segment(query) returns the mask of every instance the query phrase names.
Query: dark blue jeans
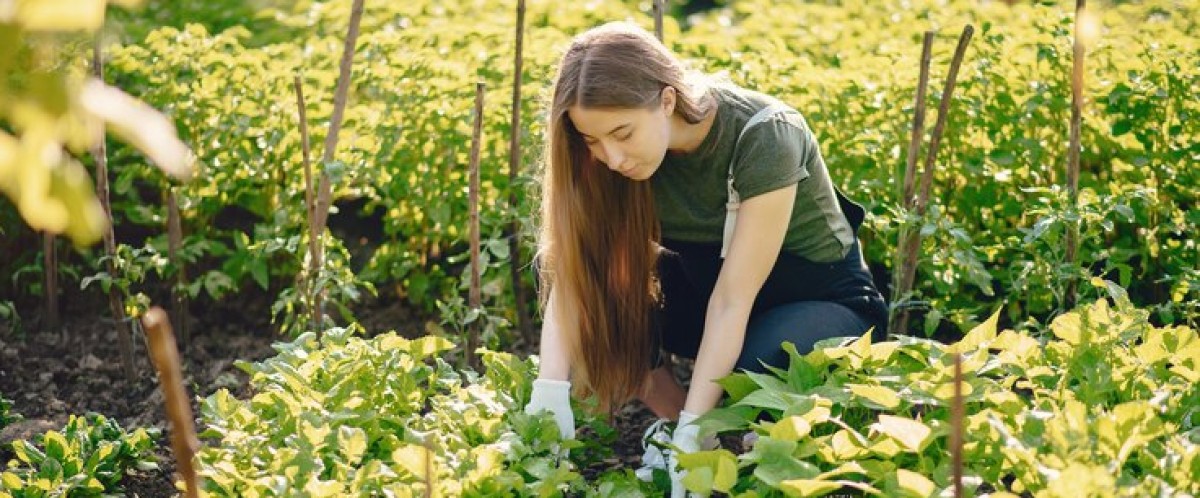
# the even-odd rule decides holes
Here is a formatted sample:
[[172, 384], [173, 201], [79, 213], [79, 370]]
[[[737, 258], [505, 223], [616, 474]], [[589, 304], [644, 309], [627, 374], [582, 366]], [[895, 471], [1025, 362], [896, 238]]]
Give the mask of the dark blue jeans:
[[[856, 242], [842, 261], [831, 263], [818, 263], [785, 252], [781, 254], [755, 300], [735, 371], [765, 372], [764, 364], [785, 369], [790, 359], [781, 346], [784, 341], [793, 343], [801, 354], [809, 352], [817, 341], [832, 337], [861, 335], [873, 326], [873, 340], [886, 338], [887, 307], [862, 258], [861, 249]], [[688, 358], [696, 358], [703, 333], [707, 306], [723, 262], [719, 255], [720, 245], [664, 240], [658, 268], [663, 294], [663, 306], [658, 318], [659, 343], [664, 351]]]

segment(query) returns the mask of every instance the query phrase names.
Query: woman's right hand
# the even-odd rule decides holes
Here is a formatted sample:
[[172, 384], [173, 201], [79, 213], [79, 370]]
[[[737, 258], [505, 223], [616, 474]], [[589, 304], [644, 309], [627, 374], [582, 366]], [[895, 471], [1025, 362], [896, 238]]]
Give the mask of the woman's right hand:
[[534, 381], [530, 402], [526, 406], [524, 411], [528, 414], [536, 414], [544, 410], [549, 411], [553, 416], [558, 427], [563, 440], [574, 439], [575, 431], [574, 415], [570, 403], [570, 382], [566, 381], [540, 378]]

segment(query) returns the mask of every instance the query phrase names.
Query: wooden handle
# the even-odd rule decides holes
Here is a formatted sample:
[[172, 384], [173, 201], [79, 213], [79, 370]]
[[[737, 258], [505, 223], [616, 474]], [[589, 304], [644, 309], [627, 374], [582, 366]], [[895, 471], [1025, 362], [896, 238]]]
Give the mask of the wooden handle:
[[159, 382], [165, 398], [166, 409], [171, 428], [171, 443], [178, 470], [182, 476], [186, 485], [186, 497], [195, 498], [199, 496], [197, 478], [192, 462], [193, 458], [199, 447], [188, 397], [183, 386], [179, 355], [174, 334], [165, 311], [156, 306], [149, 310], [141, 320], [149, 343], [150, 356], [159, 375]]

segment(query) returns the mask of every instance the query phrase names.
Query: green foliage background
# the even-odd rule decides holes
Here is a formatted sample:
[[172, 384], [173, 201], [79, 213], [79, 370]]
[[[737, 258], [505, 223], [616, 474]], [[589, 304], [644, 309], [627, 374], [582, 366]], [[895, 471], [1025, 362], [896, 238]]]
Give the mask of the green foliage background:
[[[1009, 321], [1061, 311], [1066, 276], [1103, 275], [1129, 288], [1136, 302], [1155, 307], [1157, 320], [1196, 322], [1200, 292], [1200, 253], [1191, 237], [1200, 222], [1193, 191], [1200, 181], [1196, 91], [1200, 74], [1194, 2], [1167, 1], [1092, 4], [1097, 36], [1087, 55], [1080, 205], [1070, 206], [1060, 188], [1066, 161], [1073, 4], [980, 2], [772, 2], [748, 0], [666, 23], [667, 43], [700, 70], [725, 73], [731, 80], [778, 96], [807, 114], [838, 184], [871, 212], [862, 236], [867, 257], [881, 272], [891, 269], [901, 226], [915, 227], [926, 234], [916, 291], [900, 300], [928, 310], [925, 328], [930, 333], [944, 317], [959, 327], [971, 326], [998, 303], [1005, 303]], [[335, 175], [337, 198], [359, 198], [366, 211], [384, 215], [373, 258], [360, 266], [360, 240], [342, 239], [360, 270], [352, 279], [391, 285], [427, 311], [459, 292], [466, 232], [466, 176], [475, 81], [487, 83], [482, 154], [482, 214], [489, 305], [513, 319], [511, 287], [505, 265], [507, 226], [513, 218], [526, 222], [521, 235], [529, 248], [546, 92], [557, 57], [573, 33], [608, 20], [630, 19], [651, 28], [648, 3], [528, 1], [519, 182], [510, 186], [507, 168], [516, 2], [457, 2], [367, 2], [344, 127], [334, 163], [320, 166]], [[192, 260], [206, 262], [203, 289], [216, 299], [249, 286], [290, 281], [302, 266], [303, 186], [292, 75], [303, 76], [315, 158], [327, 124], [350, 2], [257, 2], [200, 6], [149, 1], [142, 11], [114, 11], [107, 57], [108, 80], [167, 113], [199, 158], [202, 180], [179, 187]], [[921, 33], [936, 29], [927, 122], [932, 125], [954, 41], [967, 22], [979, 30], [966, 54], [936, 170], [931, 211], [923, 220], [899, 208], [897, 190], [908, 145]], [[112, 151], [117, 228], [142, 226], [153, 236], [165, 220], [158, 192], [166, 187], [135, 150], [117, 145]], [[1072, 223], [1084, 232], [1079, 267], [1063, 264], [1063, 232]], [[242, 235], [228, 228], [229, 207], [237, 205]], [[506, 203], [509, 191], [519, 194], [515, 211]]]

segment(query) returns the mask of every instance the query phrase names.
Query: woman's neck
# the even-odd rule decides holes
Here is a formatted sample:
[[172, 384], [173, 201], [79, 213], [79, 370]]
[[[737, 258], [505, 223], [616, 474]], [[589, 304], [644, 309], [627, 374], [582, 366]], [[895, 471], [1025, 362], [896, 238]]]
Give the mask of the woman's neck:
[[671, 137], [668, 144], [668, 151], [674, 153], [685, 154], [693, 152], [703, 143], [715, 122], [718, 108], [714, 107], [713, 111], [697, 124], [689, 123], [677, 114], [671, 116]]

